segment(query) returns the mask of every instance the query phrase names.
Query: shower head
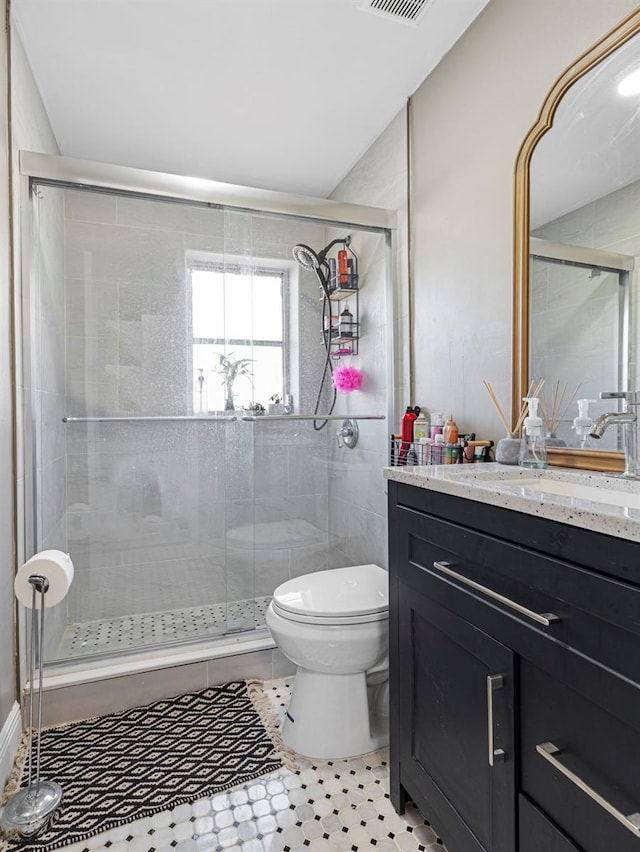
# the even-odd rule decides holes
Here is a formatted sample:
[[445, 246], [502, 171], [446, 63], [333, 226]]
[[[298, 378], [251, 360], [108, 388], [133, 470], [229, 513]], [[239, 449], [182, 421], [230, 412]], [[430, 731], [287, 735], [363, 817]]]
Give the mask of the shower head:
[[320, 269], [321, 262], [315, 251], [309, 247], [303, 244], [299, 244], [293, 247], [292, 252], [294, 258], [300, 266], [311, 271], [316, 271]]

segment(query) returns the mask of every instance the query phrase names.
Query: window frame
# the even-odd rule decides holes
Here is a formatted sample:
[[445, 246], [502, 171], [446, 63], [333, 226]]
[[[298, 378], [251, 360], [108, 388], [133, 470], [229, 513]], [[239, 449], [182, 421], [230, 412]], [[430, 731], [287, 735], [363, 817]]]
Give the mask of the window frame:
[[[279, 346], [281, 350], [282, 382], [282, 395], [290, 394], [290, 349], [291, 339], [290, 316], [291, 287], [290, 264], [283, 260], [264, 258], [245, 259], [241, 258], [225, 259], [215, 256], [203, 257], [201, 252], [196, 256], [187, 257], [187, 262], [189, 305], [189, 326], [191, 378], [195, 381], [195, 370], [193, 353], [195, 345], [222, 345], [232, 352], [234, 346]], [[192, 274], [194, 270], [209, 271], [232, 275], [245, 274], [253, 276], [280, 277], [280, 286], [282, 313], [282, 340], [257, 340], [238, 338], [211, 338], [195, 337], [193, 333], [193, 291]]]

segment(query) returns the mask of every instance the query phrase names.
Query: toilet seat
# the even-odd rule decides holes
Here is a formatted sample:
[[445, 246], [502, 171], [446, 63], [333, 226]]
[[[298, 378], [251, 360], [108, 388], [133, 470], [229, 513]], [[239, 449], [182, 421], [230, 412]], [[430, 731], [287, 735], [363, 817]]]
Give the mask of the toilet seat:
[[356, 624], [379, 621], [388, 619], [388, 610], [384, 610], [376, 613], [372, 613], [353, 616], [321, 616], [309, 613], [295, 613], [281, 608], [272, 600], [271, 605], [274, 612], [286, 620], [309, 624], [333, 626], [345, 626], [351, 624]]
[[388, 619], [388, 576], [386, 571], [374, 564], [327, 570], [301, 576], [285, 582], [278, 587], [273, 594], [272, 607], [277, 614], [286, 619], [303, 623], [333, 625], [357, 624]]

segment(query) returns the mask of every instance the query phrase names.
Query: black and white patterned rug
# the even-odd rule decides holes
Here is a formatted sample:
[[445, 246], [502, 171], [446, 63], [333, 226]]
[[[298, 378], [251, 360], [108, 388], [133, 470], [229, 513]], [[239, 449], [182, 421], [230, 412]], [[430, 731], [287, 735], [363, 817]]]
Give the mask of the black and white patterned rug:
[[54, 819], [41, 833], [25, 842], [9, 841], [5, 849], [42, 852], [71, 844], [141, 817], [148, 816], [223, 790], [266, 774], [284, 765], [276, 733], [268, 733], [263, 722], [268, 723], [267, 702], [256, 683], [233, 682], [133, 709], [43, 731], [41, 743], [41, 778], [57, 781], [63, 788], [63, 802]]

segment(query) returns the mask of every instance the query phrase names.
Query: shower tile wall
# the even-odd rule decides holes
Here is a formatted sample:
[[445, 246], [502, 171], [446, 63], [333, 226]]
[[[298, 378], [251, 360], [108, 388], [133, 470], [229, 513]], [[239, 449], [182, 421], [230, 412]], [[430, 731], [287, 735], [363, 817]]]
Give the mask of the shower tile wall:
[[255, 528], [256, 592], [258, 596], [271, 594], [278, 584], [293, 576], [328, 568], [328, 531], [329, 515], [328, 442], [333, 439], [332, 422], [323, 431], [317, 432], [309, 421], [275, 422], [258, 422], [253, 425], [255, 441]]
[[[331, 458], [329, 471], [331, 548], [330, 559], [331, 567], [353, 564], [375, 563], [387, 567], [386, 492], [381, 470], [388, 464], [387, 454], [389, 423], [385, 420], [359, 420], [359, 441], [355, 449], [339, 448], [337, 442], [331, 444]], [[337, 411], [347, 416], [361, 414], [388, 414], [388, 378], [386, 260], [384, 239], [378, 234], [359, 234], [353, 239], [360, 258], [360, 303], [361, 333], [359, 352], [351, 361], [365, 373], [365, 383], [361, 392], [339, 396]]]
[[[352, 451], [337, 448], [337, 443], [331, 443], [330, 494], [331, 567], [372, 562], [387, 567], [387, 512], [385, 486], [381, 471], [388, 463], [388, 439], [391, 432], [397, 431], [399, 417], [405, 406], [420, 401], [407, 399], [408, 388], [403, 385], [403, 377], [407, 375], [409, 336], [408, 326], [407, 251], [407, 201], [406, 118], [402, 110], [330, 196], [339, 201], [367, 204], [398, 211], [395, 252], [391, 260], [394, 284], [393, 294], [387, 293], [385, 243], [381, 235], [359, 233], [354, 236], [354, 245], [359, 255], [361, 337], [358, 356], [353, 356], [352, 363], [364, 371], [365, 379], [361, 392], [338, 397], [337, 412], [387, 415], [395, 407], [396, 421], [359, 421], [360, 435], [358, 446]], [[393, 327], [395, 331], [395, 351], [391, 348]], [[398, 395], [394, 405], [393, 394], [394, 386]]]
[[[554, 431], [570, 447], [579, 447], [579, 440], [571, 426], [577, 412], [576, 402], [569, 403], [578, 385], [577, 397], [595, 400], [589, 412], [593, 416], [610, 408], [611, 402], [598, 402], [599, 393], [604, 390], [615, 390], [618, 385], [618, 363], [614, 353], [618, 352], [620, 283], [618, 274], [600, 270], [594, 275], [590, 269], [534, 258], [530, 265], [530, 313], [531, 317], [530, 366], [532, 376], [546, 378], [541, 397], [548, 413], [553, 410], [554, 385], [558, 387], [555, 406], [558, 417], [565, 411], [561, 421]], [[603, 450], [618, 450], [619, 433], [609, 430], [597, 447]], [[602, 352], [608, 353], [610, 357], [602, 358]]]

